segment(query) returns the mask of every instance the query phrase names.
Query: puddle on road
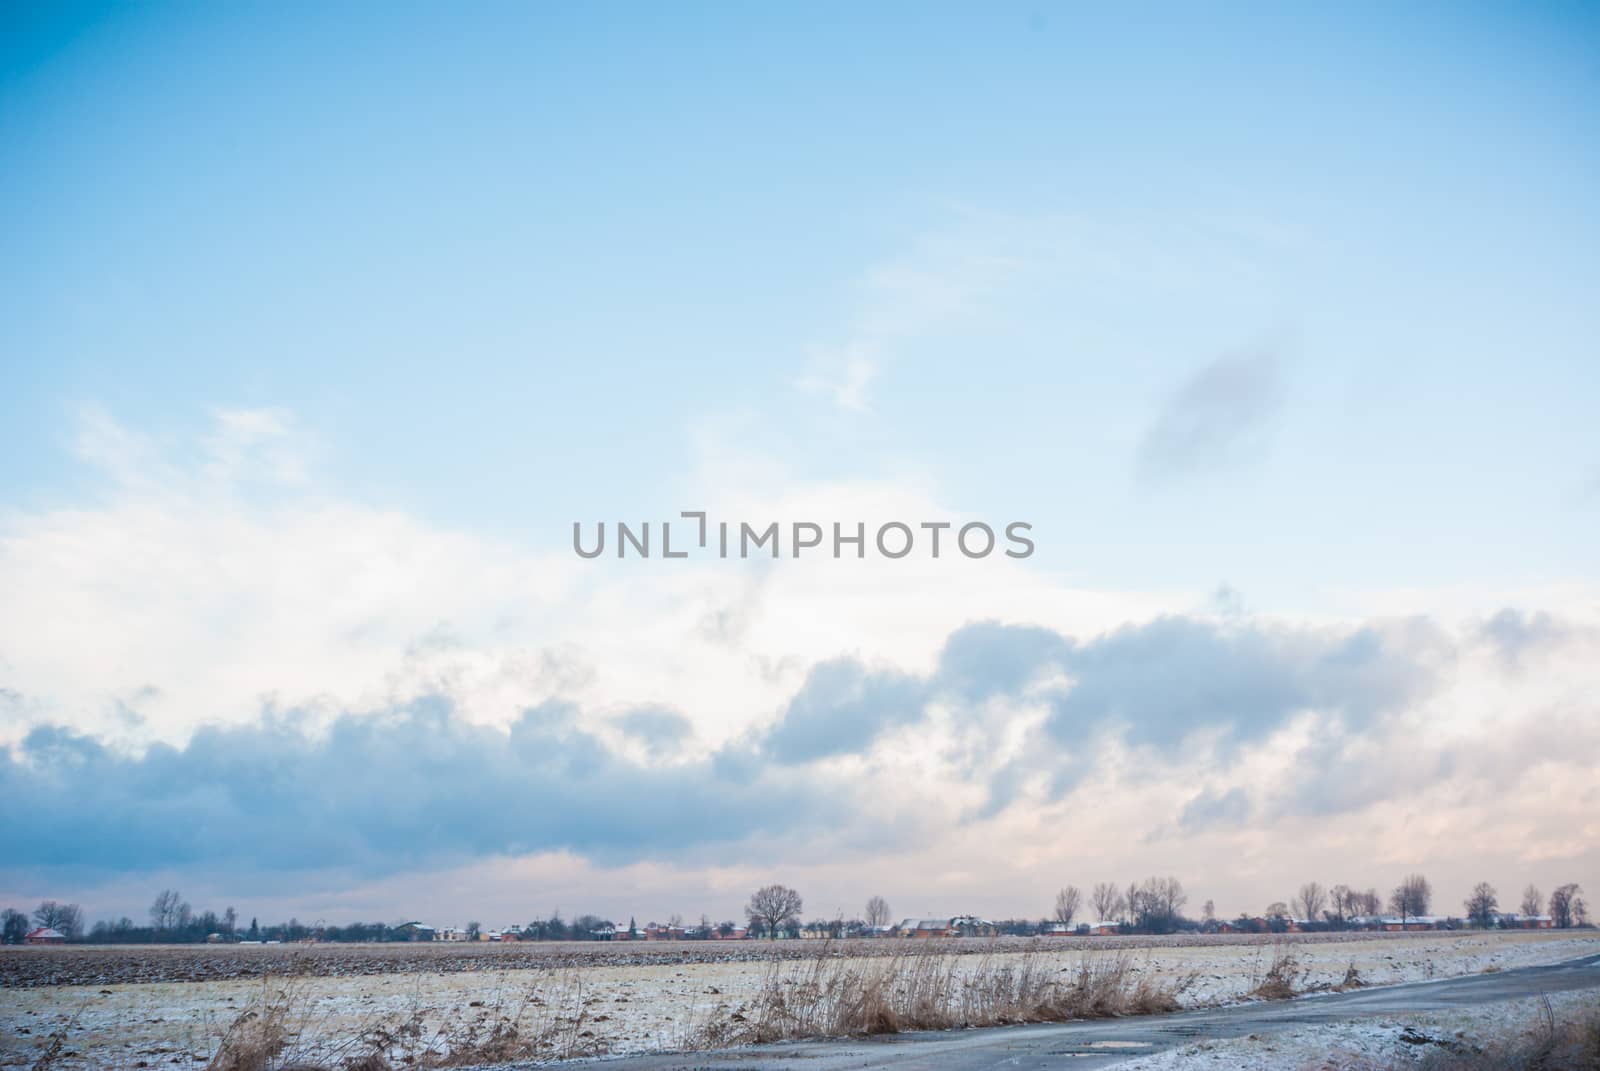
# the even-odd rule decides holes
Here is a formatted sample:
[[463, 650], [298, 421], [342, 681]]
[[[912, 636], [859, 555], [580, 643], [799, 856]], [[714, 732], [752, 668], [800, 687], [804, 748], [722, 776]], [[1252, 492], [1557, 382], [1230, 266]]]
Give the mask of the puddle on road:
[[1119, 1051], [1130, 1050], [1153, 1051], [1154, 1043], [1122, 1040], [1099, 1040], [1079, 1043], [1065, 1049], [1052, 1050], [1045, 1055], [1060, 1057], [1090, 1057], [1103, 1054], [1109, 1050]]

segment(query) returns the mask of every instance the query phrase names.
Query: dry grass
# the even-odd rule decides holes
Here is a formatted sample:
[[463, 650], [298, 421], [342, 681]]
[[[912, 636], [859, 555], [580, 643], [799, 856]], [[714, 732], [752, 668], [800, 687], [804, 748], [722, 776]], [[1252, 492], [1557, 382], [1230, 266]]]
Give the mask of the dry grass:
[[1061, 968], [1053, 958], [1031, 952], [1019, 958], [989, 955], [966, 960], [935, 950], [918, 950], [867, 960], [832, 956], [825, 950], [799, 966], [775, 963], [767, 972], [755, 997], [725, 1018], [705, 1024], [691, 1039], [695, 1047], [714, 1048], [800, 1038], [874, 1035], [909, 1031], [1060, 1021], [1173, 1011], [1192, 977], [1164, 985], [1139, 974], [1127, 954], [1081, 955], [1075, 968]]
[[206, 1071], [297, 1071], [328, 1066], [328, 1060], [337, 1057], [316, 1041], [322, 1035], [311, 1004], [300, 989], [291, 984], [276, 985], [270, 980], [264, 980], [260, 993], [222, 1032], [211, 1058], [206, 1065]]
[[[1266, 1000], [1285, 1000], [1294, 998], [1300, 991], [1300, 984], [1306, 972], [1290, 947], [1286, 945], [1274, 946], [1272, 960], [1264, 974], [1250, 992], [1251, 996]], [[1346, 976], [1346, 983], [1351, 982], [1351, 975], [1356, 974], [1354, 984], [1360, 985], [1359, 974], [1352, 965]]]
[[36, 1060], [30, 1067], [30, 1071], [46, 1071], [55, 1066], [56, 1062], [61, 1055], [67, 1039], [67, 1031], [61, 1030], [50, 1035], [47, 1045]]
[[293, 987], [264, 986], [262, 995], [226, 1028], [205, 1071], [390, 1071], [399, 1067], [422, 1071], [524, 1060], [541, 1061], [601, 1055], [604, 1049], [592, 1041], [582, 984], [572, 976], [563, 974], [512, 994], [497, 989], [483, 1001], [473, 1001], [467, 1010], [448, 1013], [417, 1003], [399, 1023], [375, 1021], [341, 1040], [319, 1020], [307, 999]]
[[1342, 981], [1337, 985], [1333, 987], [1335, 991], [1341, 992], [1351, 989], [1362, 988], [1367, 984], [1353, 960], [1349, 965]]
[[1600, 1006], [1592, 1006], [1575, 1019], [1559, 1022], [1548, 1000], [1544, 999], [1536, 1020], [1513, 1039], [1480, 1045], [1449, 1037], [1434, 1037], [1410, 1027], [1399, 1036], [1402, 1042], [1420, 1050], [1416, 1060], [1346, 1064], [1348, 1071], [1470, 1071], [1600, 1071]]

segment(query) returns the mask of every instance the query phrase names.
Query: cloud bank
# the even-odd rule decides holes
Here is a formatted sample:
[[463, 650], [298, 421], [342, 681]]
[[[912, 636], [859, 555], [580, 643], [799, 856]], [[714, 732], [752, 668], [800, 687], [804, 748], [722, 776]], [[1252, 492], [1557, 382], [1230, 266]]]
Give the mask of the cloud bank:
[[[187, 462], [97, 415], [85, 421], [83, 453], [108, 480], [103, 497], [83, 507], [6, 515], [0, 540], [0, 790], [16, 815], [0, 887], [17, 901], [132, 887], [136, 910], [148, 883], [204, 880], [220, 890], [288, 885], [339, 913], [410, 902], [483, 873], [538, 873], [583, 898], [628, 876], [634, 888], [717, 888], [788, 876], [820, 890], [899, 882], [928, 909], [1019, 910], [1016, 900], [1061, 884], [1190, 869], [1219, 895], [1314, 866], [1354, 879], [1368, 867], [1459, 869], [1469, 888], [1489, 829], [1508, 866], [1594, 866], [1600, 635], [1582, 599], [1437, 612], [1429, 592], [1399, 592], [1382, 609], [1317, 619], [1257, 613], [1236, 593], [1094, 591], [1017, 563], [917, 562], [691, 568], [627, 574], [537, 554], [320, 492], [287, 415], [228, 412]], [[776, 485], [765, 472], [696, 500], [731, 513], [807, 517], [825, 506], [865, 517], [953, 513], [928, 495], [893, 484]]]
[[[1325, 815], [1358, 810], [1391, 793], [1371, 785], [1397, 772], [1366, 751], [1406, 729], [1407, 715], [1439, 693], [1454, 645], [1435, 625], [1410, 621], [1340, 630], [1171, 616], [1079, 641], [1046, 628], [980, 621], [949, 635], [931, 672], [912, 673], [842, 657], [817, 664], [767, 724], [713, 750], [694, 741], [693, 717], [664, 707], [640, 707], [599, 719], [558, 700], [523, 709], [505, 728], [471, 723], [446, 695], [429, 695], [389, 709], [343, 713], [322, 725], [297, 711], [268, 710], [250, 724], [202, 727], [181, 746], [158, 743], [136, 753], [61, 726], [35, 726], [0, 762], [0, 792], [29, 820], [13, 831], [8, 851], [11, 866], [113, 874], [188, 867], [347, 871], [371, 877], [483, 858], [563, 851], [607, 863], [678, 857], [741, 842], [772, 840], [804, 845], [809, 832], [857, 824], [859, 847], [884, 846], [870, 826], [984, 821], [1011, 808], [1048, 807], [1086, 775], [1082, 755], [1111, 749], [1134, 756], [1149, 775], [1205, 754], [1214, 774], [1237, 770], [1241, 756], [1305, 722], [1314, 737], [1293, 756], [1292, 811]], [[1185, 831], [1244, 826], [1254, 815], [1247, 789], [1237, 786], [1204, 790], [1173, 816]], [[953, 772], [950, 784], [884, 784], [885, 759], [898, 755]], [[991, 805], [967, 810], [939, 803], [942, 794], [979, 786]], [[643, 742], [643, 757], [626, 755], [628, 742]]]

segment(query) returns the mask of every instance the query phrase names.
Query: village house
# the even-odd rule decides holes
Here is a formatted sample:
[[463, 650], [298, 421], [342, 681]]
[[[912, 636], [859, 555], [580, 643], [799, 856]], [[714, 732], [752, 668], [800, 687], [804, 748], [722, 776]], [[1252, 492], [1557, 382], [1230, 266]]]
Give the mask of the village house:
[[906, 918], [896, 929], [901, 937], [915, 938], [972, 937], [990, 937], [998, 935], [998, 927], [990, 921], [969, 915], [962, 915], [948, 918]]
[[66, 943], [66, 936], [51, 927], [40, 927], [26, 934], [23, 941], [27, 945], [57, 945]]
[[1407, 916], [1383, 915], [1379, 916], [1356, 916], [1349, 920], [1350, 929], [1376, 930], [1384, 932], [1419, 932], [1453, 928], [1452, 921], [1444, 917], [1432, 916]]
[[1494, 925], [1499, 928], [1510, 929], [1549, 929], [1554, 927], [1554, 922], [1552, 917], [1548, 915], [1524, 915], [1506, 912], [1508, 913], [1495, 913], [1493, 917]]

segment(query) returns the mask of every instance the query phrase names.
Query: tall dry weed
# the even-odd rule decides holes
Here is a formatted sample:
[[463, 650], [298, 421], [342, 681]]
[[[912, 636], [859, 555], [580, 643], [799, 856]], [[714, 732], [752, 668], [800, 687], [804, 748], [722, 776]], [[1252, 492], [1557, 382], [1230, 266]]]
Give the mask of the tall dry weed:
[[864, 960], [836, 957], [825, 948], [801, 964], [770, 964], [753, 998], [726, 1017], [705, 1025], [693, 1040], [700, 1047], [721, 1047], [807, 1037], [858, 1036], [924, 1030], [1063, 1021], [1177, 1010], [1180, 994], [1192, 979], [1162, 982], [1151, 976], [1137, 978], [1129, 955], [1084, 953], [1073, 967], [1061, 968], [1058, 960], [1035, 951], [1006, 955], [959, 956], [929, 947]]

